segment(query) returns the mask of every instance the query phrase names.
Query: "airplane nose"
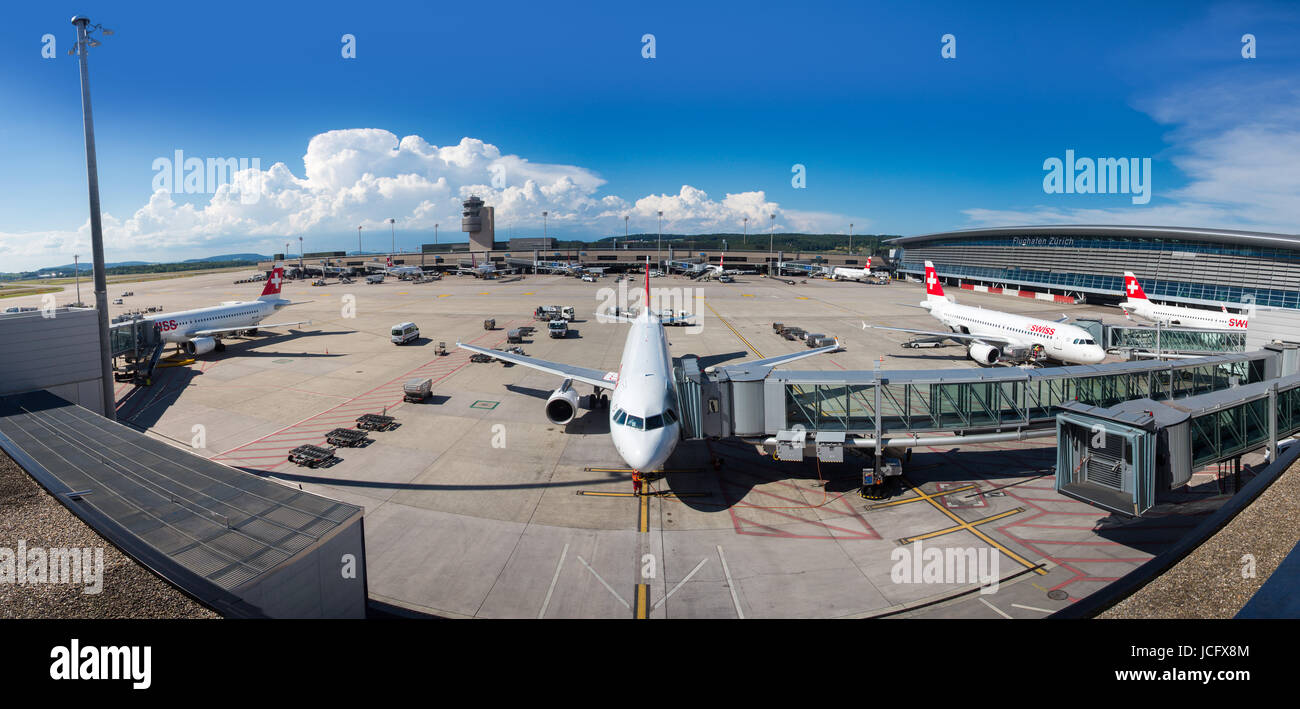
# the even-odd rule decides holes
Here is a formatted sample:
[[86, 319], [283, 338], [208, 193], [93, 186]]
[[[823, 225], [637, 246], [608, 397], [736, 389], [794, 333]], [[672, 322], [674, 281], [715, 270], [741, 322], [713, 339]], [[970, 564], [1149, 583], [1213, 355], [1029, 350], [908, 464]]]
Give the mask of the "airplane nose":
[[671, 452], [671, 448], [664, 444], [663, 437], [654, 433], [640, 433], [627, 436], [621, 436], [615, 440], [616, 448], [626, 464], [632, 469], [643, 472], [649, 472], [659, 469], [666, 461]]

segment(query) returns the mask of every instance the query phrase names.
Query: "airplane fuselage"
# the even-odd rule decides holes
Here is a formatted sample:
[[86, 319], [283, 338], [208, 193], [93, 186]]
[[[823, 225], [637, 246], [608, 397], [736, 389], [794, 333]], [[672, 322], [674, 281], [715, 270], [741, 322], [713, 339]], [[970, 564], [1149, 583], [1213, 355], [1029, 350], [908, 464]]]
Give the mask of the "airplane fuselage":
[[953, 332], [1001, 338], [1026, 346], [1040, 345], [1047, 357], [1061, 362], [1077, 364], [1092, 364], [1102, 362], [1106, 354], [1101, 346], [1095, 343], [1090, 333], [1081, 327], [1014, 314], [957, 304], [943, 299], [930, 299], [920, 304]]
[[163, 314], [147, 317], [146, 321], [154, 323], [160, 332], [164, 342], [175, 343], [183, 343], [193, 339], [195, 332], [218, 329], [245, 328], [254, 329], [268, 316], [276, 312], [277, 306], [276, 301], [233, 301], [222, 305]]
[[632, 469], [644, 472], [656, 470], [665, 463], [675, 448], [680, 437], [680, 420], [672, 370], [672, 362], [665, 331], [658, 317], [650, 313], [648, 306], [630, 325], [622, 356], [617, 383], [610, 400], [610, 429], [613, 442], [620, 456]]
[[1248, 322], [1247, 316], [1243, 314], [1229, 313], [1180, 306], [1160, 305], [1144, 299], [1127, 299], [1119, 305], [1125, 312], [1145, 320], [1165, 326], [1232, 331], [1246, 331]]

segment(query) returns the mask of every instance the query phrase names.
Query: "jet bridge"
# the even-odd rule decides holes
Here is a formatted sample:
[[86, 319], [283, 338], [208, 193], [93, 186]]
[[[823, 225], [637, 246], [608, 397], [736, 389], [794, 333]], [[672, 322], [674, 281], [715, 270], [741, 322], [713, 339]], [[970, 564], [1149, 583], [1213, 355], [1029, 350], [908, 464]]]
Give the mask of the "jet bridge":
[[1247, 334], [1243, 331], [1234, 331], [1195, 329], [1159, 328], [1151, 326], [1109, 326], [1105, 326], [1105, 337], [1097, 340], [1108, 350], [1122, 349], [1149, 352], [1160, 352], [1186, 354], [1233, 352], [1245, 351]]
[[1049, 437], [1056, 434], [1057, 415], [1067, 403], [1105, 408], [1136, 400], [1166, 401], [1184, 399], [1268, 381], [1281, 375], [1282, 353], [1276, 348], [1170, 361], [1137, 361], [1065, 367], [887, 371], [797, 371], [739, 364], [700, 368], [696, 358], [685, 358], [675, 370], [685, 438], [737, 437], [773, 450], [780, 460], [800, 460], [810, 453], [822, 460], [842, 460], [844, 448], [874, 449], [878, 470], [887, 449], [903, 450], [920, 445]]
[[153, 372], [166, 346], [158, 329], [140, 313], [132, 313], [119, 317], [110, 327], [110, 344], [111, 356], [115, 361], [120, 357], [126, 362], [118, 375], [119, 379], [133, 381], [139, 384], [151, 384]]
[[1139, 516], [1161, 501], [1164, 495], [1188, 483], [1194, 470], [1225, 461], [1238, 460], [1246, 452], [1267, 447], [1270, 461], [1277, 458], [1277, 441], [1300, 432], [1300, 373], [1175, 400], [1157, 401], [1145, 397], [1103, 408], [1073, 401], [1062, 404], [1056, 423], [1058, 443], [1056, 489], [1064, 494], [1127, 515]]

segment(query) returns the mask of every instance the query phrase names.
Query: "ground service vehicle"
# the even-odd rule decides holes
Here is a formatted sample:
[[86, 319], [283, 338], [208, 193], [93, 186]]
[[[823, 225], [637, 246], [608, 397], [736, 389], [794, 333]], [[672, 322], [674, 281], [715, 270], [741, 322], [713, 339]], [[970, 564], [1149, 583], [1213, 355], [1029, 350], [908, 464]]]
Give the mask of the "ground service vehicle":
[[395, 344], [399, 345], [408, 343], [417, 339], [420, 337], [419, 328], [412, 322], [405, 322], [393, 326], [391, 333], [391, 341]]

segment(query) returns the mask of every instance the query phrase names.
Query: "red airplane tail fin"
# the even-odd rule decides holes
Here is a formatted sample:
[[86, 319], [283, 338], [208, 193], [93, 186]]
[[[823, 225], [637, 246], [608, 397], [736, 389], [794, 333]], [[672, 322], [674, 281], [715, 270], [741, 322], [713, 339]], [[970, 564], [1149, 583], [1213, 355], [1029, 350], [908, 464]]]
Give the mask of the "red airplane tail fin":
[[944, 298], [944, 292], [941, 284], [937, 276], [937, 272], [931, 261], [925, 261], [925, 279], [927, 299], [940, 298]]
[[278, 300], [281, 292], [281, 288], [283, 280], [283, 268], [277, 265], [273, 270], [271, 275], [267, 280], [263, 291], [259, 299], [264, 300]]
[[1147, 297], [1136, 277], [1132, 272], [1125, 272], [1125, 291], [1128, 298], [1134, 300], [1146, 300]]

